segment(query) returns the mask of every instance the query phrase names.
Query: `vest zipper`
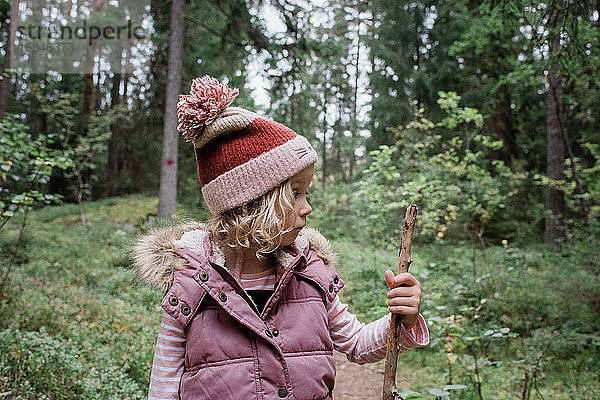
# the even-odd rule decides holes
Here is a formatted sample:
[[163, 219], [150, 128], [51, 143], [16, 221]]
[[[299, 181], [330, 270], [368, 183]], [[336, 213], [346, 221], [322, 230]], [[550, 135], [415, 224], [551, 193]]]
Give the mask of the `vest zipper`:
[[[275, 296], [282, 295], [278, 292], [283, 292], [283, 288], [282, 290], [281, 287], [283, 283], [287, 278], [290, 274], [293, 274], [293, 268], [289, 268], [285, 273], [278, 281], [274, 291], [265, 304], [265, 305], [263, 309], [263, 313], [266, 311], [272, 309], [271, 304]], [[262, 320], [262, 315], [261, 318]]]
[[248, 302], [251, 307], [259, 317], [262, 321], [262, 318], [257, 306], [252, 299], [228, 270], [215, 263], [211, 263], [214, 267], [218, 267], [225, 275], [230, 284], [232, 284], [238, 293]]

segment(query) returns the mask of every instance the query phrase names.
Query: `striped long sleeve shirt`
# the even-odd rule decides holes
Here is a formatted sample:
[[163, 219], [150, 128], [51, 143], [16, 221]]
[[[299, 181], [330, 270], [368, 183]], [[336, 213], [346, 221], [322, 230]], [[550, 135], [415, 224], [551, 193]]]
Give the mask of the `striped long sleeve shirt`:
[[[337, 295], [334, 301], [326, 305], [330, 335], [335, 349], [340, 352], [346, 354], [348, 360], [361, 364], [379, 361], [385, 357], [390, 318], [389, 314], [369, 324], [365, 324], [359, 321], [356, 316], [348, 311], [348, 306], [340, 301]], [[184, 371], [186, 333], [182, 325], [165, 312], [162, 319], [158, 335], [152, 369], [148, 400], [176, 400], [180, 398], [178, 393], [180, 378]], [[410, 331], [402, 328], [400, 339], [400, 351], [423, 346], [429, 343], [429, 334], [424, 318], [420, 314], [417, 323]], [[242, 275], [241, 280], [242, 287], [249, 292], [253, 290], [273, 290], [276, 279], [274, 269], [257, 274]]]

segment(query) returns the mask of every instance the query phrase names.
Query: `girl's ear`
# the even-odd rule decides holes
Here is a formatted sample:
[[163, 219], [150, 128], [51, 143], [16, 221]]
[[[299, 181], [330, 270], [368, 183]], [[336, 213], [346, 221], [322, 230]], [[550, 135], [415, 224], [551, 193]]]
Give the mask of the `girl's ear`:
[[247, 205], [244, 205], [242, 209], [242, 213], [244, 217], [248, 215], [248, 210]]

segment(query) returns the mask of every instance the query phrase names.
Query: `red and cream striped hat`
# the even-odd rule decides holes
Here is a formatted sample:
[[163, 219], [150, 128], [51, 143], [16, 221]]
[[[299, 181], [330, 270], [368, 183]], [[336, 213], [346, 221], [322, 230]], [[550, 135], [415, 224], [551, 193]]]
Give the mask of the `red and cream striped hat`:
[[187, 141], [193, 142], [195, 149], [199, 179], [202, 185], [202, 194], [211, 214], [217, 215], [255, 199], [317, 161], [317, 154], [307, 139], [281, 124], [239, 107], [229, 107], [239, 92], [237, 88], [230, 88], [210, 76], [193, 79], [189, 95], [180, 95], [177, 107], [178, 129]]

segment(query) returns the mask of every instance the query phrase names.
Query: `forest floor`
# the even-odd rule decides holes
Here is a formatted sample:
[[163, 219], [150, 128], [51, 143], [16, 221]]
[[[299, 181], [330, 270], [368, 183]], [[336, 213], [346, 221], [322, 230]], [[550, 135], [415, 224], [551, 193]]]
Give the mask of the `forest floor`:
[[336, 382], [334, 392], [334, 399], [339, 400], [378, 399], [381, 395], [385, 362], [381, 361], [377, 363], [361, 365], [349, 362], [344, 355], [336, 352], [335, 355], [337, 372], [336, 375]]
[[[385, 366], [385, 359], [376, 363], [360, 365], [348, 361], [345, 355], [336, 352], [335, 355], [337, 372], [334, 393], [334, 400], [363, 400], [380, 399], [382, 394], [383, 377]], [[398, 365], [397, 378], [397, 386], [400, 388], [409, 387], [409, 380], [406, 378], [416, 378], [408, 370], [408, 366], [400, 360]]]
[[[48, 207], [30, 214], [22, 248], [15, 256], [3, 257], [14, 252], [22, 218], [16, 218], [3, 229], [0, 238], [0, 278], [8, 278], [0, 284], [0, 398], [14, 400], [53, 399], [146, 400], [157, 330], [160, 323], [162, 292], [132, 282], [128, 250], [148, 215], [156, 211], [157, 199], [138, 196], [100, 200], [86, 206], [89, 225], [80, 225], [78, 206], [70, 204]], [[580, 400], [600, 399], [598, 301], [600, 297], [597, 252], [586, 242], [556, 254], [534, 247], [490, 246], [484, 254], [477, 253], [469, 243], [421, 244], [415, 248], [412, 272], [422, 282], [424, 295], [421, 311], [428, 323], [431, 341], [425, 348], [408, 351], [399, 358], [397, 384], [406, 399], [434, 400], [439, 397], [455, 400], [496, 399], [521, 400], [526, 372], [534, 379], [531, 399]], [[395, 252], [357, 245], [354, 237], [332, 238], [332, 248], [339, 252], [339, 270], [346, 284], [339, 297], [362, 322], [369, 323], [385, 314], [386, 287], [383, 272], [398, 261]], [[359, 365], [348, 362], [343, 354], [336, 354], [337, 372], [335, 400], [381, 399], [384, 363]], [[475, 391], [475, 378], [481, 381], [481, 395]], [[478, 352], [476, 360], [465, 348]], [[448, 360], [457, 361], [450, 370]], [[555, 279], [566, 273], [569, 279]]]

